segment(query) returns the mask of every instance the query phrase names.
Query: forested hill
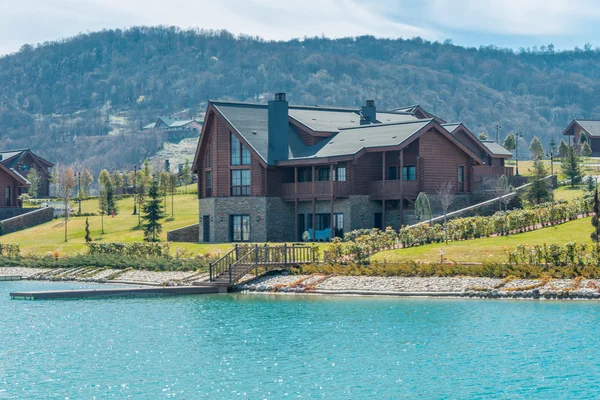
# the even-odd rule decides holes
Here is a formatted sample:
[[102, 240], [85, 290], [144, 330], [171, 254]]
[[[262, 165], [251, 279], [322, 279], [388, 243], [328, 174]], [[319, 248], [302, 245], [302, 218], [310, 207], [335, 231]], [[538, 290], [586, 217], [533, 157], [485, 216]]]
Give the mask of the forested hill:
[[501, 123], [501, 136], [519, 128], [527, 139], [537, 134], [545, 144], [560, 133], [572, 117], [587, 118], [600, 117], [600, 51], [589, 48], [558, 52], [551, 46], [517, 52], [489, 47], [476, 49], [419, 40], [393, 40], [364, 37], [341, 39], [312, 38], [282, 42], [272, 42], [250, 37], [236, 37], [226, 32], [183, 31], [176, 28], [143, 27], [126, 30], [111, 30], [81, 35], [67, 40], [23, 47], [19, 52], [0, 58], [0, 148], [31, 147], [50, 159], [67, 163], [85, 160], [94, 166], [118, 167], [150, 155], [160, 147], [162, 138], [130, 134], [159, 115], [202, 116], [207, 99], [262, 100], [277, 91], [286, 91], [291, 103], [345, 106], [358, 106], [367, 98], [374, 98], [378, 107], [388, 108], [418, 104], [449, 121], [464, 121], [476, 134], [484, 130], [494, 138], [496, 123]]

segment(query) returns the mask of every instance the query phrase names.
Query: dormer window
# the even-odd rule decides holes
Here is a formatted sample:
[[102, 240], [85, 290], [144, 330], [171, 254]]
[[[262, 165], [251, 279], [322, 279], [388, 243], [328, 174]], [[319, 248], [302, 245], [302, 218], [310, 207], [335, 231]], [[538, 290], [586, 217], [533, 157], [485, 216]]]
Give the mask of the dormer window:
[[244, 146], [234, 134], [230, 132], [231, 142], [231, 165], [235, 166], [240, 165], [250, 165], [250, 153], [248, 149]]

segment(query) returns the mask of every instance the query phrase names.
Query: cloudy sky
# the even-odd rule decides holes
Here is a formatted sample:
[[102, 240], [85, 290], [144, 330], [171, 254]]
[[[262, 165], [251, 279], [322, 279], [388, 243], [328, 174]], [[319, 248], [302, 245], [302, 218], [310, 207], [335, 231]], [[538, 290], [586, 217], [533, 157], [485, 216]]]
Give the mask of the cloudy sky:
[[277, 40], [319, 35], [338, 37], [370, 34], [379, 37], [421, 37], [432, 40], [452, 39], [454, 43], [467, 46], [475, 46], [491, 44], [512, 48], [538, 46], [551, 43], [562, 49], [582, 46], [588, 42], [595, 46], [600, 45], [600, 29], [595, 28], [600, 16], [600, 3], [595, 0], [347, 0], [222, 0], [215, 1], [194, 0], [0, 0], [0, 55], [16, 51], [25, 43], [32, 44], [69, 37], [81, 32], [90, 32], [106, 28], [123, 28], [135, 25], [171, 25], [212, 29], [226, 29], [236, 34], [243, 33]]

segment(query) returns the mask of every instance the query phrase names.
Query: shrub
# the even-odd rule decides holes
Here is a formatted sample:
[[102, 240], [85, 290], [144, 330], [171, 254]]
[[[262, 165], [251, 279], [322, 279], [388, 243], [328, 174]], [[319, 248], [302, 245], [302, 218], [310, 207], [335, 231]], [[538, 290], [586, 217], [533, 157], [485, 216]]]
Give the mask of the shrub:
[[12, 257], [10, 258], [18, 257], [20, 253], [20, 245], [18, 244], [6, 243], [0, 243], [0, 255], [6, 257]]
[[133, 242], [129, 243], [115, 242], [109, 242], [103, 243], [95, 242], [87, 243], [90, 255], [98, 255], [102, 254], [107, 255], [116, 255], [136, 257], [146, 258], [149, 257], [155, 257], [170, 258], [169, 249], [170, 251], [170, 242]]

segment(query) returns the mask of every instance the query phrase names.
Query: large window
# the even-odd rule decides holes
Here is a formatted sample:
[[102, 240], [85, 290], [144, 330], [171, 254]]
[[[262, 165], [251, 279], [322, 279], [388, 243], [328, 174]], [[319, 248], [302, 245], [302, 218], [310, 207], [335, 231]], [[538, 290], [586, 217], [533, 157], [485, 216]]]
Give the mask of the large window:
[[205, 173], [205, 197], [212, 197], [212, 171], [211, 173], [210, 171]]
[[242, 170], [231, 170], [231, 196], [250, 196], [250, 169], [244, 169]]
[[404, 167], [403, 168], [403, 180], [408, 181], [415, 181], [416, 179], [416, 166], [406, 166]]
[[250, 165], [250, 152], [246, 147], [242, 145], [236, 136], [232, 133], [230, 133], [231, 141], [231, 165]]
[[312, 180], [312, 168], [298, 168], [298, 182], [311, 182]]
[[11, 201], [12, 197], [11, 192], [11, 186], [6, 186], [5, 189], [5, 206], [8, 207], [12, 206]]
[[317, 171], [317, 181], [329, 181], [330, 179], [330, 169], [328, 168], [319, 168]]
[[398, 172], [397, 174], [398, 168], [395, 166], [390, 166], [389, 168], [388, 166], [387, 176], [387, 180], [398, 180]]
[[211, 168], [212, 166], [212, 144], [209, 142], [207, 146], [206, 152], [205, 163], [205, 168]]
[[344, 215], [341, 213], [335, 213], [334, 216], [334, 222], [335, 236], [343, 238], [344, 232]]
[[340, 181], [341, 182], [346, 181], [346, 168], [344, 167], [337, 167], [336, 170], [336, 181]]
[[245, 242], [250, 241], [250, 215], [230, 215], [230, 228], [231, 240], [234, 242]]
[[458, 169], [458, 189], [460, 192], [464, 192], [464, 177], [465, 179], [464, 172], [464, 166], [459, 166]]

